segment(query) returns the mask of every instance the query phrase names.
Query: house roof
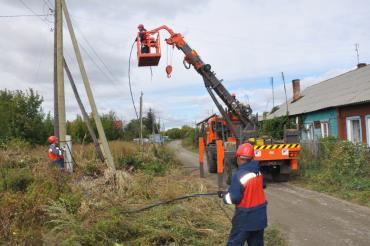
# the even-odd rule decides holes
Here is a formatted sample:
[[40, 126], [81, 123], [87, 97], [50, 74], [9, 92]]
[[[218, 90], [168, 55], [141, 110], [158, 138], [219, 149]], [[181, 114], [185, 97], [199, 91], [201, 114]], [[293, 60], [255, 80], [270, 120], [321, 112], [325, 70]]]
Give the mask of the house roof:
[[[308, 87], [301, 92], [301, 98], [293, 102], [292, 99], [288, 102], [289, 115], [297, 115], [316, 111], [328, 108], [361, 103], [370, 102], [370, 65], [368, 65], [356, 69]], [[271, 114], [266, 118], [270, 119], [276, 117], [286, 115], [286, 102], [280, 105], [278, 110]]]

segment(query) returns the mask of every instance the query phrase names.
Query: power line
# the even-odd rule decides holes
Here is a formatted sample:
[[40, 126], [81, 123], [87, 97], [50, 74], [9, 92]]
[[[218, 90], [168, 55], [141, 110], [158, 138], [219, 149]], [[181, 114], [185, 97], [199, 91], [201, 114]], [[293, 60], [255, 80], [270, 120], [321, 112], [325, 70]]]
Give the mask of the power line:
[[53, 7], [49, 0], [42, 0], [44, 3], [44, 5], [48, 6], [50, 9], [53, 9]]
[[50, 16], [50, 14], [31, 14], [33, 15], [29, 14], [31, 15], [0, 15], [0, 18], [11, 18], [26, 17], [43, 17]]
[[[116, 82], [117, 80], [113, 73], [106, 64], [102, 58], [101, 58], [93, 47], [88, 40], [84, 35], [82, 31], [79, 27], [80, 26], [76, 25], [79, 32], [86, 43], [87, 44], [94, 54], [99, 60], [104, 67], [107, 72], [107, 73], [103, 71], [101, 67], [97, 64], [93, 58], [89, 53], [86, 48], [85, 48], [80, 44], [82, 49], [83, 49], [90, 59], [99, 70], [114, 84], [118, 86]], [[130, 73], [130, 60], [129, 63], [129, 69], [128, 76], [130, 93], [134, 110], [137, 117], [138, 119], [138, 115], [134, 100], [133, 94], [132, 91]], [[129, 59], [131, 60], [132, 51], [134, 46], [135, 42], [134, 42], [131, 48]]]
[[37, 13], [22, 0], [19, 0], [22, 5], [36, 16], [37, 16], [39, 17], [41, 21], [45, 22], [46, 24], [50, 24], [47, 20], [41, 17], [40, 14]]
[[[93, 47], [85, 36], [82, 31], [79, 27], [79, 25], [74, 25], [76, 26], [78, 30], [81, 35], [81, 36], [88, 46], [103, 65], [105, 69], [106, 69], [108, 73], [113, 79], [117, 80], [113, 74], [113, 73], [106, 64]], [[75, 22], [76, 24], [76, 21]]]

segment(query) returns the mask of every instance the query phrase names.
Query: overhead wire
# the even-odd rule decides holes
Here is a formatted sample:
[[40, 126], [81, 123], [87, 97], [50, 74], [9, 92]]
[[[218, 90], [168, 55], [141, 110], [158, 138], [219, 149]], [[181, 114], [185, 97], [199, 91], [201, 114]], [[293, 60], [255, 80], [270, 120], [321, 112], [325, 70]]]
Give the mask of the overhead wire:
[[26, 4], [23, 0], [19, 0], [19, 1], [22, 5], [36, 16], [37, 16], [41, 19], [40, 20], [48, 24], [51, 24], [45, 19], [41, 18], [40, 14], [39, 14]]
[[50, 16], [50, 14], [27, 14], [29, 15], [25, 14], [22, 14], [18, 15], [0, 15], [0, 18], [12, 18], [27, 17], [40, 17], [45, 16], [43, 17]]
[[[103, 75], [107, 78], [114, 84], [118, 86], [116, 82], [116, 78], [113, 74], [113, 73], [109, 68], [102, 58], [99, 55], [84, 35], [82, 31], [77, 24], [76, 26], [79, 32], [79, 33], [87, 45], [103, 66], [107, 72], [103, 71], [103, 69], [98, 65], [94, 59], [83, 45], [80, 42], [79, 44], [89, 58], [97, 68], [101, 71]], [[131, 83], [130, 72], [130, 63], [133, 47], [135, 43], [136, 42], [134, 42], [131, 48], [130, 54], [129, 65], [129, 70], [128, 75], [130, 94], [131, 98], [136, 117], [139, 118], [133, 96]]]

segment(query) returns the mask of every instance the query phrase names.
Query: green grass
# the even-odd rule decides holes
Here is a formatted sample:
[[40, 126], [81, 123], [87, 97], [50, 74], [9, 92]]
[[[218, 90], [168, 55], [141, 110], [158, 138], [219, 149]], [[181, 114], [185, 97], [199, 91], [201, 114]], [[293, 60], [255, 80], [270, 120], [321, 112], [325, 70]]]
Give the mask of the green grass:
[[265, 245], [268, 246], [286, 246], [288, 245], [285, 234], [283, 233], [281, 228], [277, 225], [273, 224], [266, 229], [264, 237]]
[[193, 139], [186, 138], [184, 139], [182, 139], [181, 142], [182, 146], [186, 149], [194, 153], [197, 153], [198, 155], [198, 146], [194, 146], [194, 144], [192, 140]]
[[[189, 176], [181, 169], [172, 152], [164, 148], [150, 147], [141, 155], [134, 144], [115, 142], [113, 149], [118, 171], [114, 174], [107, 172], [102, 164], [96, 161], [92, 146], [75, 146], [75, 157], [79, 163], [72, 175], [50, 167], [44, 146], [35, 149], [7, 150], [0, 153], [0, 171], [3, 175], [1, 180], [0, 199], [0, 244], [19, 245], [180, 245], [225, 245], [230, 228], [230, 223], [218, 206], [219, 198], [197, 198], [159, 207], [137, 214], [127, 214], [126, 211], [139, 208], [158, 201], [169, 199], [185, 194], [209, 192], [214, 188], [196, 176]], [[266, 245], [285, 245], [279, 228], [272, 226], [266, 230]], [[29, 152], [32, 158], [26, 158]], [[228, 208], [228, 212], [232, 214], [232, 209]], [[124, 172], [130, 169], [130, 174]]]

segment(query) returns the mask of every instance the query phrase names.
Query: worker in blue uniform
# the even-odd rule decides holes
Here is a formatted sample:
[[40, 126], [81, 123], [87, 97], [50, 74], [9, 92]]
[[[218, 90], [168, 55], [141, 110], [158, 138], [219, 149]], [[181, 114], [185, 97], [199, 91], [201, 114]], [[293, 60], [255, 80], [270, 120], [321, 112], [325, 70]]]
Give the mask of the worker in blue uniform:
[[265, 186], [263, 177], [260, 171], [259, 162], [254, 160], [254, 149], [252, 145], [247, 143], [239, 146], [239, 147], [236, 153], [238, 169], [232, 178], [231, 184], [227, 192], [219, 191], [219, 197], [223, 199], [225, 204], [235, 204], [236, 208], [234, 216], [232, 220], [232, 227], [227, 244], [229, 246], [243, 246], [246, 241], [249, 246], [263, 246], [264, 242], [263, 241], [264, 230], [267, 226], [267, 202], [265, 198], [264, 190]]

